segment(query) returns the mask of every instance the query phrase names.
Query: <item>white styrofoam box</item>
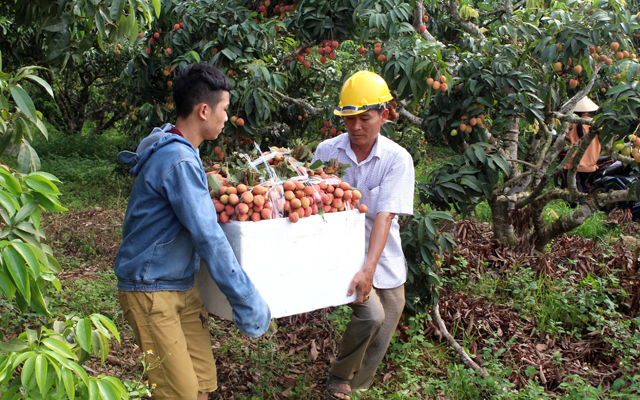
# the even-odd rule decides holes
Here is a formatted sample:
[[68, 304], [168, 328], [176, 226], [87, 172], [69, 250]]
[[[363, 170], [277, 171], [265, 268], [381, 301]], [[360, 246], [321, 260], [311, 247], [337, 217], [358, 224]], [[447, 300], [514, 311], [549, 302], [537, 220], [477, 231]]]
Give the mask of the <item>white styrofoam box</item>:
[[[346, 304], [356, 300], [356, 294], [348, 297], [347, 292], [353, 277], [363, 266], [365, 259], [365, 214], [354, 210], [301, 218], [297, 223], [292, 223], [286, 218], [253, 222], [242, 222], [232, 221], [221, 225], [239, 262], [270, 307], [273, 318], [277, 318], [307, 312], [326, 307]], [[225, 319], [232, 319], [232, 310], [227, 300], [211, 277], [204, 262], [196, 276], [200, 289], [202, 301], [209, 312]]]

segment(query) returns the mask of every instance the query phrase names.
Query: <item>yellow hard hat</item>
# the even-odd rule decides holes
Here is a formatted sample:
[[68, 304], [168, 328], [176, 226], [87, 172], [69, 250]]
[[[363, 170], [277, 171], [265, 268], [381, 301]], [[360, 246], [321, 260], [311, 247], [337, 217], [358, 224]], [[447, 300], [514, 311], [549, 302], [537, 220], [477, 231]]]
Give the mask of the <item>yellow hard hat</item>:
[[385, 81], [382, 77], [375, 73], [370, 71], [359, 71], [354, 74], [345, 81], [341, 90], [339, 106], [334, 111], [335, 115], [343, 116], [360, 114], [370, 109], [378, 109], [382, 103], [386, 103], [393, 98]]

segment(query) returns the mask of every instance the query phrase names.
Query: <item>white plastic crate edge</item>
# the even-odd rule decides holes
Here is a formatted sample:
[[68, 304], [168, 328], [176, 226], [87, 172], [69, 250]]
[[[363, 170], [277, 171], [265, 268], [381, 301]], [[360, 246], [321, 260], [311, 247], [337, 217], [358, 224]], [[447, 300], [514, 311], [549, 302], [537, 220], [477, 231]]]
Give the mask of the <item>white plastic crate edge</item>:
[[[365, 214], [354, 210], [302, 218], [296, 223], [292, 223], [286, 218], [253, 222], [240, 222], [234, 221], [221, 225], [239, 262], [270, 307], [273, 319], [311, 311], [322, 308], [346, 304], [355, 300], [356, 295], [347, 296], [348, 288], [355, 273], [360, 270], [365, 260]], [[196, 278], [200, 289], [202, 301], [209, 312], [225, 319], [232, 320], [232, 310], [227, 300], [208, 273], [206, 265], [202, 264]]]

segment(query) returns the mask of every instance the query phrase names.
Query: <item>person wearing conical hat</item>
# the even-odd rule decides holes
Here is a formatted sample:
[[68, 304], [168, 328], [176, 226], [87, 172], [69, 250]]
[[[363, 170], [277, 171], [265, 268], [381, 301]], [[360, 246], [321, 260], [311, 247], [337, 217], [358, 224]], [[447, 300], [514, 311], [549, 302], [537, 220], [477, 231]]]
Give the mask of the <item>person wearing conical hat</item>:
[[357, 299], [350, 305], [353, 312], [342, 339], [337, 357], [331, 362], [327, 384], [327, 399], [351, 399], [351, 389], [364, 389], [370, 385], [386, 352], [405, 305], [404, 285], [407, 277], [407, 269], [399, 235], [398, 215], [412, 215], [415, 180], [412, 156], [402, 147], [379, 132], [390, 114], [386, 106], [392, 99], [388, 86], [382, 77], [370, 71], [359, 71], [346, 80], [341, 91], [339, 104], [334, 111], [335, 115], [342, 116], [347, 129], [347, 133], [322, 142], [315, 151], [315, 158], [326, 162], [333, 158], [352, 166], [345, 170], [344, 180], [360, 191], [362, 195], [360, 202], [368, 207], [366, 214], [366, 261], [352, 280], [347, 295], [357, 294]]
[[[601, 152], [601, 144], [597, 135], [587, 149], [579, 165], [576, 178], [576, 184], [578, 191], [585, 193], [589, 192], [586, 182], [591, 173], [597, 170], [597, 162]], [[585, 97], [577, 103], [573, 111], [582, 118], [590, 120], [592, 119], [587, 113], [598, 111], [599, 106], [587, 97]], [[569, 134], [569, 139], [572, 144], [576, 143], [585, 135], [589, 132], [590, 125], [578, 124], [574, 124]], [[565, 169], [570, 168], [573, 158], [565, 165]], [[585, 202], [581, 199], [580, 204]]]

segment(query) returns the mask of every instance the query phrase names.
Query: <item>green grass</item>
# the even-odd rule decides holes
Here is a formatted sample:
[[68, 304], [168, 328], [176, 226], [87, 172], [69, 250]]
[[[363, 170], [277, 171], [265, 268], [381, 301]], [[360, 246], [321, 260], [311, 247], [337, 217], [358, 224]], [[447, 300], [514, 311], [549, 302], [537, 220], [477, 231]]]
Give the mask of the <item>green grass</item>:
[[119, 311], [117, 281], [114, 273], [110, 272], [97, 272], [75, 279], [70, 279], [63, 282], [63, 289], [59, 292], [49, 286], [48, 296], [50, 300], [49, 307], [52, 314], [68, 314], [71, 310], [81, 316], [86, 316], [96, 313], [102, 314], [114, 320]]
[[133, 178], [128, 175], [128, 169], [117, 161], [117, 152], [128, 147], [128, 138], [116, 131], [111, 131], [99, 136], [70, 136], [59, 133], [52, 134], [49, 139], [39, 138], [33, 142], [33, 146], [41, 159], [42, 170], [53, 174], [60, 179], [61, 201], [64, 206], [72, 210], [80, 210], [99, 206], [105, 208], [125, 208], [128, 197], [133, 183]]

